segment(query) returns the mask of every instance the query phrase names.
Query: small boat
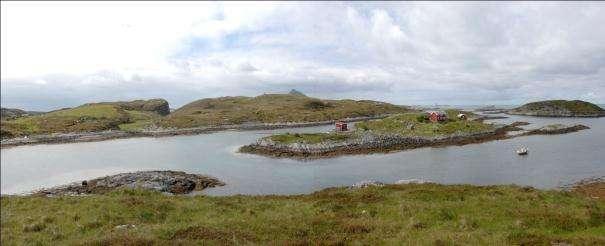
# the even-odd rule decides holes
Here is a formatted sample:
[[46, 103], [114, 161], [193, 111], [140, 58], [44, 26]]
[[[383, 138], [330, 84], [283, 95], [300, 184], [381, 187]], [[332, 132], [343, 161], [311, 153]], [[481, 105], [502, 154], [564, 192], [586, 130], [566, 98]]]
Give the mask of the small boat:
[[528, 149], [524, 147], [521, 148], [517, 150], [516, 151], [517, 154], [520, 155], [527, 155], [528, 153]]

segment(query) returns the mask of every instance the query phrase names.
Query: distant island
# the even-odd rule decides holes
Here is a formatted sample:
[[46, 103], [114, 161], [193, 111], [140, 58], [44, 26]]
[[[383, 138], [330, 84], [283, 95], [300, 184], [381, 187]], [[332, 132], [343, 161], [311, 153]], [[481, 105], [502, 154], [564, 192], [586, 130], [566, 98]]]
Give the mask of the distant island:
[[555, 117], [601, 117], [605, 116], [605, 110], [602, 108], [592, 103], [579, 100], [574, 100], [570, 101], [566, 100], [549, 100], [547, 101], [542, 101], [529, 103], [517, 108], [508, 111], [507, 114], [532, 116]]
[[89, 141], [141, 136], [156, 136], [194, 134], [220, 130], [235, 129], [247, 130], [310, 126], [332, 123], [336, 120], [354, 121], [385, 117], [391, 114], [413, 111], [407, 107], [369, 100], [327, 100], [309, 97], [294, 89], [289, 94], [265, 94], [254, 97], [237, 96], [201, 99], [190, 103], [171, 112], [168, 102], [163, 99], [137, 100], [126, 102], [108, 102], [90, 103], [72, 108], [65, 108], [37, 115], [31, 115], [22, 110], [3, 110], [1, 137], [3, 146], [9, 146], [26, 144]]
[[188, 104], [176, 110], [160, 121], [158, 125], [165, 128], [173, 127], [180, 128], [185, 128], [209, 126], [261, 123], [315, 122], [337, 120], [347, 118], [376, 116], [395, 113], [401, 113], [411, 111], [408, 107], [399, 106], [382, 102], [366, 100], [357, 101], [348, 99], [342, 100], [326, 100], [309, 97], [294, 90], [288, 94], [265, 94], [254, 97], [239, 96], [201, 99]]

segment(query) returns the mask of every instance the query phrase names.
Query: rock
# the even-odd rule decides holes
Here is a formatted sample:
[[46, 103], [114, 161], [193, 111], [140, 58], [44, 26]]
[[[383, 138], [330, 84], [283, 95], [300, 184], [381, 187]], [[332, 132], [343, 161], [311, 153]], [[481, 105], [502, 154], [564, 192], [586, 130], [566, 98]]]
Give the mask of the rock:
[[175, 171], [140, 171], [142, 172], [123, 173], [80, 182], [38, 191], [33, 194], [52, 196], [53, 195], [73, 195], [96, 194], [103, 193], [120, 188], [152, 190], [174, 194], [185, 194], [195, 190], [202, 190], [206, 188], [226, 185], [224, 183], [215, 178], [207, 176]]
[[114, 229], [121, 230], [125, 229], [129, 229], [132, 228], [132, 229], [136, 228], [136, 226], [132, 224], [122, 224], [124, 225], [119, 225], [114, 227]]
[[122, 108], [126, 110], [148, 111], [157, 113], [160, 115], [168, 115], [170, 112], [169, 104], [166, 100], [162, 99], [152, 99], [148, 100], [138, 100], [127, 102], [116, 102], [115, 104], [119, 105]]
[[552, 124], [554, 125], [549, 125], [536, 129], [530, 130], [527, 132], [523, 134], [526, 135], [542, 135], [563, 134], [572, 132], [576, 132], [581, 130], [590, 129], [590, 128], [584, 125], [579, 124], [571, 126], [569, 126], [561, 124]]
[[365, 180], [358, 182], [352, 185], [352, 188], [364, 188], [372, 186], [384, 186], [384, 183], [378, 181], [372, 180]]

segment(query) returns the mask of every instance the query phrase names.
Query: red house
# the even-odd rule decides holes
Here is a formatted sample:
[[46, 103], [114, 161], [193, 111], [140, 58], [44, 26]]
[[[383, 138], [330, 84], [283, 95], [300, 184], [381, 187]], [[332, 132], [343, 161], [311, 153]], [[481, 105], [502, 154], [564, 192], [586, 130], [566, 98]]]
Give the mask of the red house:
[[346, 131], [348, 130], [347, 123], [343, 121], [337, 121], [335, 124], [335, 130], [338, 131]]
[[447, 120], [447, 115], [444, 113], [446, 112], [434, 111], [430, 111], [426, 114], [428, 114], [428, 117], [431, 122], [439, 122]]

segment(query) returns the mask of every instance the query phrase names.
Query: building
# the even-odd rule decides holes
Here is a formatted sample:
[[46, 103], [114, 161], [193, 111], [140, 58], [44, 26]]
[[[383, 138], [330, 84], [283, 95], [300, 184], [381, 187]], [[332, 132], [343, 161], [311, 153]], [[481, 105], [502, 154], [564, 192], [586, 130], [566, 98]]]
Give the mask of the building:
[[337, 121], [335, 124], [335, 130], [338, 131], [346, 131], [348, 130], [348, 126], [346, 122], [342, 121]]
[[428, 114], [428, 117], [431, 122], [441, 122], [447, 120], [447, 116], [445, 112], [437, 111], [430, 111], [426, 114]]

